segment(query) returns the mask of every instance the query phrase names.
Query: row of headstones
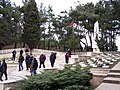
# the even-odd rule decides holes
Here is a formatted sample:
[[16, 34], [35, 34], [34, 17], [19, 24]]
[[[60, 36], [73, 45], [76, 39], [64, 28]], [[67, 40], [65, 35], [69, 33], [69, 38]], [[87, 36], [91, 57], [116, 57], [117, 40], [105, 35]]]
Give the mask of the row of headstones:
[[113, 55], [108, 54], [104, 55], [106, 54], [100, 54], [102, 55], [97, 55], [90, 58], [92, 59], [85, 60], [78, 63], [82, 66], [81, 67], [91, 66], [89, 67], [96, 67], [109, 68], [111, 64], [112, 65], [115, 64], [113, 63], [120, 59], [119, 56], [119, 54], [114, 54], [116, 55], [112, 54]]

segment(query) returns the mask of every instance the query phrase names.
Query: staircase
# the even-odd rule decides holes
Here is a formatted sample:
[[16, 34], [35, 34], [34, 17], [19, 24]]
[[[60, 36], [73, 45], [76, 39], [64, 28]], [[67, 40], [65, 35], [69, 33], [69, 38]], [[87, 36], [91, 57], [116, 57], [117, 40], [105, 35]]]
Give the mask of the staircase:
[[120, 62], [112, 68], [108, 74], [106, 78], [104, 78], [103, 83], [98, 86], [95, 90], [120, 90]]
[[105, 78], [103, 82], [106, 83], [119, 84], [120, 84], [120, 70], [110, 70], [110, 72], [109, 72], [107, 77]]

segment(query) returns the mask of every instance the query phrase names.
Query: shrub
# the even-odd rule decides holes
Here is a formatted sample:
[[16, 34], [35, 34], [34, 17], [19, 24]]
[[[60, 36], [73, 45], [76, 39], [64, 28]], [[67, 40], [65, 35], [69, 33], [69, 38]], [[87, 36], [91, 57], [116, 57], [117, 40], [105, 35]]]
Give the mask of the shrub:
[[76, 64], [74, 65], [69, 65], [65, 66], [65, 68], [64, 69], [57, 72], [53, 72], [47, 71], [42, 73], [35, 76], [30, 77], [27, 79], [21, 81], [17, 84], [18, 85], [14, 87], [13, 90], [74, 90], [72, 89], [79, 90], [89, 90], [91, 89], [90, 84], [89, 80], [90, 81], [92, 77], [92, 76], [89, 72], [89, 68], [81, 68], [80, 65]]

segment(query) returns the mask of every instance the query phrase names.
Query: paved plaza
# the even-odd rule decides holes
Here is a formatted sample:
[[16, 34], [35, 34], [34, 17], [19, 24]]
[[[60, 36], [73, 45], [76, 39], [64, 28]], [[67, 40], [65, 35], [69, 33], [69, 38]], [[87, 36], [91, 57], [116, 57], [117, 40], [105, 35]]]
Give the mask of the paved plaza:
[[[4, 80], [4, 76], [3, 79], [4, 81], [1, 82], [0, 80], [0, 85], [9, 83], [13, 83], [23, 79], [28, 78], [25, 76], [29, 76], [31, 75], [29, 70], [26, 70], [25, 60], [23, 63], [23, 67], [24, 67], [23, 71], [18, 71], [18, 65], [17, 61], [18, 63], [19, 52], [17, 52], [16, 60], [15, 61], [11, 60], [12, 54], [13, 53], [9, 53], [5, 52], [5, 53], [0, 55], [0, 59], [2, 60], [2, 59], [6, 58], [6, 61], [8, 65], [8, 80]], [[57, 52], [57, 57], [53, 68], [51, 66], [49, 58], [51, 53], [52, 52], [56, 52], [56, 51], [39, 50], [36, 51], [35, 49], [33, 52], [34, 58], [35, 56], [38, 61], [38, 67], [39, 65], [39, 57], [41, 53], [44, 53], [46, 55], [45, 68], [42, 67], [37, 69], [37, 73], [39, 73], [45, 70], [52, 70], [57, 69], [59, 70], [64, 68], [65, 62], [64, 55], [66, 54], [63, 52]], [[72, 59], [71, 58], [69, 64], [75, 63], [74, 62], [74, 60]], [[0, 89], [1, 90], [5, 90], [3, 88]], [[25, 58], [25, 53], [23, 55]]]
[[[79, 64], [83, 67], [89, 66], [94, 67], [91, 70], [92, 74], [98, 76], [103, 76], [105, 77], [102, 84], [95, 89], [97, 90], [120, 90], [120, 73], [117, 72], [120, 71], [120, 62], [111, 69], [108, 67], [112, 67], [109, 65], [112, 65], [120, 60], [119, 54], [115, 54], [115, 55], [108, 54], [106, 55], [102, 53], [103, 54], [94, 55], [90, 57], [91, 58], [83, 61], [80, 61]], [[26, 78], [31, 75], [29, 69], [27, 72], [26, 68], [25, 61], [23, 63], [23, 67], [24, 67], [23, 71], [18, 71], [18, 61], [19, 53], [20, 49], [17, 49], [17, 54], [16, 59], [15, 61], [11, 60], [12, 54], [13, 53], [11, 53], [13, 49], [6, 51], [2, 51], [0, 55], [0, 58], [1, 60], [5, 58], [8, 65], [8, 79], [9, 80], [4, 80], [4, 77], [3, 78], [4, 81], [1, 82], [0, 83], [1, 90], [4, 90], [7, 86], [9, 90], [10, 87], [12, 87], [8, 84], [14, 83], [18, 81]], [[65, 52], [50, 51], [46, 50], [36, 49], [34, 50], [33, 51], [33, 55], [35, 56], [38, 61], [38, 66], [39, 64], [39, 57], [41, 53], [43, 53], [45, 54], [47, 58], [45, 62], [45, 68], [39, 68], [37, 69], [37, 73], [39, 73], [45, 70], [53, 70], [55, 69], [60, 70], [64, 68], [65, 62], [65, 57], [64, 59]], [[49, 58], [51, 53], [52, 52], [57, 52], [57, 58], [55, 62], [54, 68], [51, 67]], [[75, 59], [70, 57], [69, 64], [71, 64], [75, 63]], [[99, 68], [99, 65], [101, 65], [101, 68]], [[24, 57], [25, 57], [25, 52], [24, 55], [23, 53]], [[103, 69], [105, 70], [102, 70]]]

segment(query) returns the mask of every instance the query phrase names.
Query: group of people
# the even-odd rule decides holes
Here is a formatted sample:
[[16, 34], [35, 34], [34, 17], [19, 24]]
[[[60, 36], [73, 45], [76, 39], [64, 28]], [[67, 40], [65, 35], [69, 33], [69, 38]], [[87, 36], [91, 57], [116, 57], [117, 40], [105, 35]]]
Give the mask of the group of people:
[[[17, 52], [16, 52], [15, 48], [12, 52], [12, 60], [14, 60], [15, 62]], [[21, 48], [20, 53], [21, 56], [23, 54], [23, 50]], [[27, 48], [26, 50], [28, 50]]]
[[6, 63], [4, 58], [1, 62], [0, 60], [0, 80], [3, 81], [2, 76], [3, 78], [3, 73], [5, 76], [5, 80], [9, 79], [8, 78], [7, 75], [7, 63]]
[[[23, 52], [23, 50], [20, 50], [20, 55], [18, 59], [19, 70], [18, 71], [24, 70], [23, 69], [23, 61], [25, 60], [26, 66], [26, 70], [30, 70], [31, 74], [31, 75], [35, 75], [36, 73], [36, 71], [38, 67], [38, 63], [36, 58], [31, 54], [29, 56], [29, 50], [27, 49], [26, 48], [25, 53], [26, 55], [24, 59]], [[45, 65], [46, 55], [43, 53], [42, 52], [39, 58], [39, 68], [41, 68], [42, 64], [44, 69], [45, 67]], [[56, 54], [58, 53], [54, 53], [52, 52], [50, 56], [50, 61], [52, 69], [54, 66], [55, 61], [56, 57]]]
[[[26, 64], [26, 70], [30, 70], [31, 76], [36, 74], [36, 71], [38, 67], [38, 62], [36, 58], [31, 54], [29, 56], [29, 49], [25, 49], [25, 53], [26, 55], [24, 59], [23, 53], [23, 51], [21, 48], [20, 53], [20, 55], [18, 59], [18, 63], [19, 67], [18, 71], [24, 70], [23, 69], [23, 62], [25, 59]], [[4, 58], [1, 62], [0, 60], [0, 80], [3, 81], [2, 77], [4, 73], [5, 77], [5, 81], [6, 80], [8, 79], [7, 74], [7, 62], [6, 64], [5, 60]], [[45, 68], [45, 64], [46, 56], [44, 53], [42, 53], [39, 58], [39, 67], [40, 69], [43, 64], [43, 68]], [[53, 69], [54, 65], [56, 58], [56, 54], [58, 53], [54, 53], [52, 52], [49, 59], [50, 59], [51, 66]], [[65, 55], [65, 61], [68, 65], [69, 59], [71, 56], [71, 52], [68, 48], [68, 50]], [[13, 60], [15, 60], [16, 54], [16, 50], [14, 49], [13, 53], [12, 51], [13, 55]]]
[[24, 70], [23, 69], [23, 63], [24, 59], [26, 63], [26, 70], [29, 70], [30, 69], [31, 76], [36, 74], [37, 66], [38, 68], [38, 63], [35, 57], [31, 54], [29, 56], [29, 52], [28, 54], [29, 50], [27, 48], [25, 51], [26, 57], [24, 58], [23, 54], [23, 50], [20, 50], [20, 55], [18, 59], [19, 70], [18, 71]]
[[[44, 69], [45, 68], [45, 64], [46, 56], [45, 54], [41, 54], [39, 58], [40, 64], [40, 65], [39, 67], [40, 69], [42, 64]], [[50, 61], [52, 69], [54, 66], [55, 61], [56, 57], [56, 54], [58, 53], [54, 53], [52, 52], [50, 56]]]
[[[29, 56], [29, 49], [26, 49], [25, 52], [26, 55], [24, 59], [23, 52], [23, 51], [21, 48], [20, 53], [20, 55], [18, 59], [19, 70], [18, 71], [24, 70], [23, 69], [23, 62], [25, 59], [26, 66], [26, 70], [30, 70], [31, 74], [31, 75], [35, 75], [36, 73], [36, 71], [38, 67], [38, 63], [36, 58], [31, 54]], [[41, 68], [42, 64], [44, 69], [45, 67], [45, 65], [46, 55], [43, 53], [42, 52], [39, 58], [39, 68]], [[56, 54], [58, 53], [54, 53], [52, 52], [49, 59], [51, 64], [52, 69], [54, 66], [54, 65], [56, 58]], [[65, 55], [65, 61], [67, 65], [69, 63], [69, 59], [71, 56], [71, 52], [69, 48]], [[13, 52], [14, 53], [15, 52], [16, 53], [15, 49]], [[14, 57], [14, 54], [13, 55]]]

